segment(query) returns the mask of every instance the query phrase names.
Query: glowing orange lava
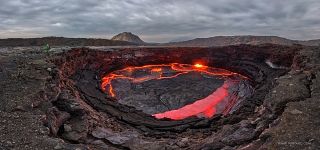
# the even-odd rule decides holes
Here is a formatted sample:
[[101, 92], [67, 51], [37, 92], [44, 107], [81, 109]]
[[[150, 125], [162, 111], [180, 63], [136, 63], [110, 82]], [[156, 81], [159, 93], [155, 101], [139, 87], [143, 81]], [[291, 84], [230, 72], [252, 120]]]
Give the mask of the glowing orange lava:
[[154, 114], [153, 116], [159, 119], [165, 118], [169, 118], [173, 120], [179, 120], [184, 119], [191, 116], [198, 115], [204, 115], [204, 116], [209, 118], [213, 116], [215, 114], [216, 110], [216, 105], [226, 97], [228, 96], [228, 88], [230, 83], [224, 83], [224, 85], [218, 89], [206, 98], [202, 99], [178, 109], [174, 110], [167, 111], [163, 113]]
[[[139, 67], [129, 67], [119, 70], [112, 72], [108, 74], [102, 78], [101, 88], [109, 93], [109, 96], [116, 97], [116, 94], [112, 85], [112, 81], [119, 79], [125, 79], [130, 81], [133, 83], [139, 83], [144, 82], [150, 80], [158, 80], [165, 79], [174, 78], [183, 74], [194, 72], [198, 72], [210, 76], [216, 76], [223, 77], [234, 76], [236, 75], [242, 78], [247, 78], [241, 75], [224, 69], [208, 67], [201, 64], [197, 64], [193, 65], [187, 64], [171, 63], [173, 64], [148, 65], [143, 66]], [[216, 112], [215, 106], [226, 97], [229, 95], [227, 90], [231, 83], [232, 82], [225, 82], [223, 86], [219, 88], [209, 96], [203, 99], [197, 101], [192, 104], [188, 105], [176, 110], [172, 110], [165, 112], [152, 115], [158, 119], [165, 118], [169, 118], [175, 120], [179, 120], [184, 119], [188, 117], [202, 114], [206, 117], [212, 117]], [[139, 71], [143, 71], [143, 76], [134, 74]]]
[[194, 66], [197, 68], [202, 68], [205, 67], [201, 64], [195, 64]]

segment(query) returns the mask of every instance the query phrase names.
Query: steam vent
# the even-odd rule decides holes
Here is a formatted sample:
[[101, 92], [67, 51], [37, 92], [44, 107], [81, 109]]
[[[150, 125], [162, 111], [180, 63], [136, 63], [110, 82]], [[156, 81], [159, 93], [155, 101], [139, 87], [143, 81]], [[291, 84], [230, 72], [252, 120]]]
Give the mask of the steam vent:
[[[18, 141], [24, 141], [52, 149], [109, 149], [113, 150], [124, 149], [142, 150], [183, 149], [201, 150], [214, 149], [239, 149], [246, 150], [270, 148], [279, 150], [284, 145], [288, 147], [317, 149], [318, 143], [318, 125], [313, 122], [319, 109], [316, 95], [319, 94], [319, 73], [316, 69], [318, 65], [319, 52], [312, 47], [298, 45], [284, 46], [269, 44], [262, 45], [244, 45], [213, 47], [150, 47], [149, 46], [62, 48], [53, 49], [51, 53], [44, 53], [31, 48], [23, 50], [19, 56], [13, 54], [15, 49], [1, 52], [0, 63], [12, 70], [0, 68], [1, 84], [7, 89], [21, 91], [26, 100], [13, 103], [7, 101], [20, 95], [0, 94], [4, 100], [0, 101], [1, 107], [6, 109], [0, 111], [1, 116], [5, 121], [9, 118], [15, 120], [12, 126], [0, 130], [2, 135], [15, 137]], [[289, 145], [278, 142], [293, 141], [299, 140], [302, 145]], [[36, 112], [41, 117], [35, 117], [35, 114], [24, 116], [24, 120], [18, 119], [21, 114]], [[28, 128], [19, 135], [14, 134], [20, 125]], [[18, 73], [9, 77], [6, 73], [15, 71], [14, 67]], [[12, 115], [2, 115], [6, 111], [13, 111]], [[38, 94], [32, 96], [28, 91]], [[5, 147], [11, 146], [4, 142]], [[12, 109], [8, 106], [17, 106]], [[313, 134], [304, 134], [308, 132]]]

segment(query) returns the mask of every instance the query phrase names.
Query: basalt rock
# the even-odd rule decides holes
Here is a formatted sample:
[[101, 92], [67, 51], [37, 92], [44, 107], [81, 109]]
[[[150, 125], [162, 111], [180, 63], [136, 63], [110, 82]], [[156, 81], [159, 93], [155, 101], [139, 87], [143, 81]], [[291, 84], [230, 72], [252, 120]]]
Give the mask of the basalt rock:
[[[62, 92], [53, 104], [61, 111], [67, 112], [71, 114], [70, 119], [63, 122], [67, 125], [65, 129], [61, 128], [59, 132], [62, 138], [75, 142], [86, 143], [92, 138], [99, 141], [99, 140], [112, 147], [139, 149], [151, 143], [156, 143], [162, 148], [192, 148], [196, 149], [203, 148], [205, 149], [215, 145], [216, 148], [231, 147], [236, 147], [254, 139], [264, 130], [273, 118], [271, 111], [257, 112], [255, 114], [255, 109], [265, 103], [264, 99], [268, 92], [274, 85], [274, 79], [288, 72], [296, 53], [300, 47], [290, 47], [271, 45], [255, 46], [242, 45], [236, 46], [209, 48], [127, 48], [113, 49], [107, 48], [98, 50], [85, 48], [80, 48], [57, 54], [51, 61], [57, 65], [58, 71], [56, 74], [57, 79], [54, 83], [58, 84]], [[122, 69], [128, 66], [137, 66], [175, 63], [188, 64], [193, 64], [200, 61], [208, 66], [220, 68], [232, 71], [248, 77], [254, 93], [238, 104], [232, 113], [225, 115], [216, 115], [210, 118], [205, 118], [191, 117], [181, 120], [157, 119], [150, 115], [138, 110], [134, 107], [118, 102], [116, 98], [110, 96], [101, 89], [101, 78], [105, 75], [113, 71]], [[80, 122], [87, 122], [84, 130], [78, 131], [79, 136], [74, 134], [70, 135], [75, 130], [68, 128], [68, 124], [72, 123], [75, 117]], [[258, 120], [253, 124], [250, 123], [243, 126], [243, 122], [250, 122], [247, 118], [252, 118]], [[262, 117], [263, 124], [257, 130], [255, 124], [261, 124], [257, 117]], [[176, 143], [170, 139], [177, 139]], [[130, 144], [134, 141], [139, 143]], [[271, 102], [273, 105], [278, 103]]]
[[[263, 45], [257, 46], [240, 45], [234, 46], [211, 48], [192, 48], [144, 47], [114, 48], [107, 47], [66, 49], [62, 47], [55, 49], [53, 53], [42, 53], [40, 48], [31, 47], [7, 48], [0, 49], [0, 100], [0, 149], [140, 149], [240, 149], [244, 150], [255, 149], [319, 149], [320, 133], [318, 129], [319, 123], [319, 84], [320, 54], [319, 47]], [[144, 111], [138, 109], [137, 105], [129, 105], [130, 103], [139, 102], [139, 98], [133, 99], [128, 103], [124, 103], [127, 95], [123, 92], [121, 97], [112, 97], [107, 90], [102, 89], [102, 77], [131, 66], [143, 66], [149, 64], [168, 64], [173, 63], [193, 65], [198, 62], [210, 67], [222, 68], [247, 77], [246, 84], [254, 90], [250, 95], [239, 89], [238, 95], [248, 95], [234, 105], [228, 114], [217, 114], [211, 117], [196, 116], [176, 121], [168, 119], [157, 119]], [[115, 91], [117, 95], [125, 88], [136, 90], [137, 94], [146, 96], [145, 102], [154, 95], [149, 88], [160, 89], [165, 86], [170, 89], [168, 93], [161, 93], [166, 101], [176, 96], [177, 100], [189, 97], [188, 93], [192, 95], [195, 101], [213, 91], [222, 84], [205, 74], [194, 72], [188, 75], [162, 81], [151, 80], [143, 83], [135, 83], [120, 79], [114, 82]], [[140, 93], [141, 87], [149, 89], [144, 93]], [[181, 82], [192, 81], [190, 86]], [[178, 103], [168, 101], [173, 106]], [[179, 107], [189, 103], [180, 103]], [[217, 84], [208, 86], [204, 83]]]

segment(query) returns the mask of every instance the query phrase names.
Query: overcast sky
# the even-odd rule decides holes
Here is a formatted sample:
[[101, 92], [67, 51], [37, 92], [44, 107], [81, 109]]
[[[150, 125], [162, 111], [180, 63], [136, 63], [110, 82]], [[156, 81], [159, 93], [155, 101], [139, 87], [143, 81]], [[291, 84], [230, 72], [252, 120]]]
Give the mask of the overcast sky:
[[298, 39], [303, 40], [320, 38], [320, 0], [0, 0], [0, 38], [23, 37], [61, 36], [70, 37], [85, 37], [110, 38], [114, 35], [120, 32], [128, 31], [138, 35], [145, 41], [150, 42], [165, 42], [175, 40], [184, 40], [199, 37], [208, 37], [220, 35], [273, 35], [280, 36], [292, 39]]

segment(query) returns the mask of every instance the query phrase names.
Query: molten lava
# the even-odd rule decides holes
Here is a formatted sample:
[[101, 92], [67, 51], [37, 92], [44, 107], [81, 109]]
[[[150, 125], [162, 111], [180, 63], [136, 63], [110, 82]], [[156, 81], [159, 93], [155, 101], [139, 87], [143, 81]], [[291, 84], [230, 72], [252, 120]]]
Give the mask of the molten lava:
[[228, 96], [228, 88], [230, 83], [224, 83], [222, 87], [218, 88], [217, 90], [207, 97], [203, 99], [197, 101], [191, 104], [185, 106], [176, 110], [173, 110], [162, 113], [152, 115], [159, 119], [165, 118], [169, 118], [175, 120], [179, 120], [184, 119], [191, 116], [198, 115], [204, 115], [204, 116], [209, 118], [213, 116], [214, 115], [216, 111], [215, 106], [226, 97]]
[[205, 67], [201, 64], [195, 64], [194, 67], [198, 68], [202, 68]]
[[[139, 83], [151, 80], [159, 80], [173, 78], [192, 72], [197, 72], [209, 76], [214, 76], [224, 78], [235, 76], [239, 77], [243, 79], [248, 79], [241, 75], [224, 69], [208, 67], [201, 64], [197, 64], [193, 65], [173, 63], [171, 64], [151, 65], [147, 65], [139, 67], [129, 67], [119, 70], [112, 72], [108, 74], [102, 78], [101, 88], [109, 93], [110, 96], [115, 97], [117, 96], [115, 92], [113, 87], [112, 82], [119, 79], [128, 80], [133, 83]], [[174, 120], [179, 120], [184, 119], [188, 117], [201, 115], [208, 118], [213, 116], [216, 112], [216, 106], [228, 97], [232, 99], [227, 101], [234, 103], [236, 98], [233, 94], [228, 92], [229, 87], [236, 83], [236, 81], [231, 81], [230, 83], [230, 78], [227, 82], [227, 79], [224, 84], [210, 95], [204, 99], [198, 100], [191, 104], [185, 106], [181, 108], [175, 110], [171, 110], [161, 113], [152, 115], [158, 119], [167, 118]], [[228, 104], [225, 109], [222, 113], [225, 114], [233, 105]]]

